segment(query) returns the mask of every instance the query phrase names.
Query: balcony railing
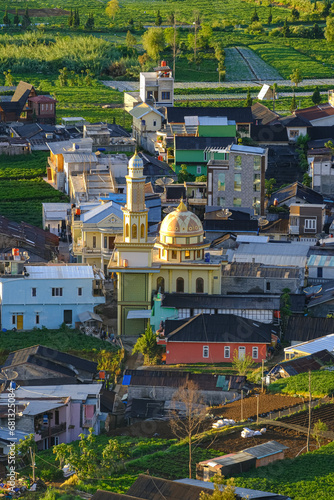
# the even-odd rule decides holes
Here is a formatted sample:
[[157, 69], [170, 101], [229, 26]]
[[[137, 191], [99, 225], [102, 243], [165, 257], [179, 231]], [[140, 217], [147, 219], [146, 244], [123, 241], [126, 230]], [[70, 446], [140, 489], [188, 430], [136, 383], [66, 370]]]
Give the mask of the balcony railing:
[[36, 430], [36, 433], [40, 435], [42, 439], [48, 437], [54, 436], [65, 431], [66, 431], [66, 424], [65, 422], [58, 425], [46, 428], [47, 429]]
[[290, 234], [297, 234], [297, 235], [299, 234], [299, 230], [300, 226], [298, 225], [291, 225], [290, 224], [289, 229]]
[[95, 415], [90, 419], [84, 418], [82, 425], [82, 428], [87, 428], [94, 427], [95, 424], [97, 420], [97, 414], [93, 414]]

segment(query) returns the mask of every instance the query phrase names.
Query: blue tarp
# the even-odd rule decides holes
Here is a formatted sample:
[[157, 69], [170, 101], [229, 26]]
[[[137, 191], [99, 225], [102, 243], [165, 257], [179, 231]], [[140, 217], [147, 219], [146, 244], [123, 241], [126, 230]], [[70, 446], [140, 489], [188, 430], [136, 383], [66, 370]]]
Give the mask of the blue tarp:
[[122, 383], [122, 385], [130, 385], [131, 377], [131, 375], [124, 375]]

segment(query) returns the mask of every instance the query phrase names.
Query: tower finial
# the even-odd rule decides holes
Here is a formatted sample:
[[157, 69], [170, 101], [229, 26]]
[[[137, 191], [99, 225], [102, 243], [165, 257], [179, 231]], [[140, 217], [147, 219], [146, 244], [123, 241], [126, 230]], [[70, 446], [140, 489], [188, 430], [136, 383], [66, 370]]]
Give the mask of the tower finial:
[[181, 197], [179, 206], [178, 206], [176, 210], [180, 212], [186, 212], [187, 210], [187, 208], [183, 201], [183, 197]]

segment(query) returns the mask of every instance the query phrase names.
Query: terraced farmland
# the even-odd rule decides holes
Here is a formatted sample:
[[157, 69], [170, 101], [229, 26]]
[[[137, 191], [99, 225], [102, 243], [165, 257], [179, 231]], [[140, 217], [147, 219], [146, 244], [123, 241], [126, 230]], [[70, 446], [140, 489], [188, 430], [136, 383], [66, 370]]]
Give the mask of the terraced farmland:
[[262, 59], [252, 50], [250, 48], [240, 47], [235, 47], [247, 63], [251, 70], [254, 75], [255, 73], [257, 80], [282, 80], [283, 78], [277, 70], [268, 64]]
[[236, 48], [226, 48], [225, 51], [226, 81], [254, 80], [254, 76], [249, 67], [241, 55]]
[[303, 54], [291, 47], [279, 43], [278, 41], [277, 44], [265, 43], [254, 45], [250, 45], [250, 48], [256, 52], [263, 60], [274, 68], [285, 78], [289, 79], [292, 72], [298, 67], [302, 74], [303, 78], [332, 78], [332, 69], [304, 54]]

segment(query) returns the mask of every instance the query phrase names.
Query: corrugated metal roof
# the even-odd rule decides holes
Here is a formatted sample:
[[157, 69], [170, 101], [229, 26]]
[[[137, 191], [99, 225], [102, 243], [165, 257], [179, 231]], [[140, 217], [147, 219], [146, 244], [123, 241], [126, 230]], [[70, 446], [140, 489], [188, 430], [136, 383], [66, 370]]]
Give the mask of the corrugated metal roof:
[[334, 267], [334, 258], [333, 256], [323, 255], [311, 255], [308, 260], [307, 264], [308, 268], [309, 266], [326, 267]]
[[[247, 488], [235, 487], [235, 494], [239, 495], [241, 498], [254, 499], [260, 499], [272, 497], [276, 500], [290, 500], [289, 497], [284, 496], [275, 494], [276, 493], [265, 492], [258, 490], [249, 489]], [[206, 488], [211, 489], [209, 490], [214, 490], [214, 484], [211, 482], [204, 481], [186, 478], [183, 479], [175, 480], [176, 483], [180, 483], [185, 484], [191, 486], [197, 486], [201, 488], [201, 489]]]
[[85, 384], [63, 385], [37, 386], [19, 387], [15, 392], [17, 398], [38, 399], [44, 396], [48, 398], [57, 398], [70, 397], [74, 400], [86, 400], [90, 395], [94, 396], [98, 396], [102, 388], [101, 382], [96, 384]]
[[50, 411], [65, 405], [65, 402], [61, 400], [57, 401], [50, 401], [44, 400], [46, 401], [30, 401], [27, 405], [23, 412], [24, 415], [29, 415], [33, 416], [46, 412]]
[[258, 459], [260, 459], [271, 455], [276, 454], [284, 450], [288, 449], [288, 447], [276, 441], [272, 440], [265, 443], [260, 444], [256, 446], [248, 448], [242, 451], [255, 457]]
[[[198, 119], [199, 125], [208, 126], [224, 126], [228, 125], [228, 120], [226, 116], [224, 116], [218, 117], [220, 116], [214, 117], [204, 116], [202, 117], [198, 117]], [[186, 116], [185, 119], [187, 118]]]
[[86, 265], [48, 265], [44, 266], [25, 266], [27, 272], [29, 276], [25, 276], [30, 279], [58, 279], [89, 278], [93, 279], [94, 277], [92, 266]]
[[130, 115], [138, 119], [141, 118], [147, 114], [151, 112], [153, 112], [163, 118], [165, 117], [158, 111], [154, 108], [145, 103], [142, 103], [135, 107], [131, 110], [129, 112]]
[[230, 151], [233, 152], [240, 152], [254, 154], [261, 155], [265, 154], [266, 150], [258, 147], [233, 144], [231, 147]]
[[289, 353], [295, 351], [301, 352], [309, 354], [313, 354], [319, 351], [326, 349], [330, 352], [334, 351], [334, 333], [306, 342], [294, 345], [295, 346], [288, 347], [284, 349], [285, 353]]
[[83, 163], [87, 162], [92, 163], [97, 163], [98, 159], [96, 155], [92, 153], [77, 153], [73, 152], [75, 153], [67, 153], [63, 154], [64, 162], [67, 163]]
[[84, 213], [81, 217], [82, 222], [89, 223], [97, 223], [104, 219], [110, 215], [114, 214], [118, 218], [123, 221], [123, 212], [120, 205], [114, 201], [109, 202], [104, 204], [100, 204], [100, 205]]
[[103, 321], [101, 317], [97, 314], [89, 311], [86, 311], [78, 315], [80, 321], [83, 323], [90, 320], [94, 320], [102, 323]]
[[151, 318], [151, 310], [133, 310], [128, 312], [127, 319], [147, 319]]
[[13, 441], [13, 437], [17, 438], [19, 441], [19, 439], [23, 439], [24, 441], [25, 436], [29, 434], [29, 432], [26, 433], [21, 431], [15, 430], [15, 435], [13, 436], [11, 431], [6, 427], [0, 427], [0, 441], [11, 442]]
[[257, 243], [250, 243], [248, 244], [240, 244], [240, 245], [233, 255], [233, 261], [238, 262], [253, 262], [253, 258], [258, 263], [262, 263], [268, 265], [305, 267], [307, 260], [307, 254], [311, 244], [299, 243], [269, 243], [265, 244]]

